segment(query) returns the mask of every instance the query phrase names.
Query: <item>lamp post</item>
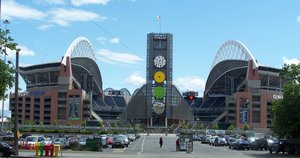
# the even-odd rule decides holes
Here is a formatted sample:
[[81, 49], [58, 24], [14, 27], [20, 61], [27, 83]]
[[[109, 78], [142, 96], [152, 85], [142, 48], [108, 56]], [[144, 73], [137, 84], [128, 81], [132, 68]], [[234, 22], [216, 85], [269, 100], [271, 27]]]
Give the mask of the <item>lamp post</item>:
[[[4, 116], [3, 118], [4, 114], [4, 109], [5, 95], [5, 90], [3, 93], [2, 108], [2, 113], [1, 118], [2, 116], [1, 127], [1, 132], [3, 132], [4, 128]], [[4, 44], [4, 65], [6, 62], [6, 57], [7, 53], [6, 51], [6, 47]], [[3, 22], [6, 26], [6, 31], [5, 29], [6, 33], [8, 30], [7, 31], [7, 26], [9, 23], [9, 21], [8, 20], [4, 20]], [[7, 33], [5, 35], [5, 45], [7, 42]]]
[[15, 97], [14, 113], [14, 147], [16, 151], [16, 155], [18, 155], [18, 97], [19, 81], [19, 53], [20, 49], [17, 49], [16, 52], [16, 64], [15, 81], [15, 95], [14, 99]]

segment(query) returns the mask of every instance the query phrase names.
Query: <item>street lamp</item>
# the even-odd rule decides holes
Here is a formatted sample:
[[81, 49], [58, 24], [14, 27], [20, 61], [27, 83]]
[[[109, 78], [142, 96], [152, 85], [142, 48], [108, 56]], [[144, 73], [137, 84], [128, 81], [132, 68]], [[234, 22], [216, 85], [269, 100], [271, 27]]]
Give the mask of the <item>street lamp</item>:
[[17, 49], [16, 52], [16, 64], [15, 81], [15, 95], [14, 99], [15, 97], [14, 113], [14, 147], [16, 151], [16, 155], [18, 155], [18, 97], [19, 81], [19, 53], [20, 49]]
[[[7, 56], [6, 48], [5, 44], [7, 43], [7, 30], [8, 32], [7, 27], [7, 25], [10, 23], [9, 20], [5, 19], [7, 20], [4, 20], [3, 22], [6, 26], [6, 30], [5, 30], [6, 32], [5, 37], [4, 52], [4, 65], [6, 62], [6, 54]], [[4, 108], [5, 94], [5, 89], [3, 93], [2, 108], [2, 116], [1, 114], [2, 119], [1, 126], [1, 132], [3, 132], [4, 126], [4, 116], [3, 118], [4, 114]]]

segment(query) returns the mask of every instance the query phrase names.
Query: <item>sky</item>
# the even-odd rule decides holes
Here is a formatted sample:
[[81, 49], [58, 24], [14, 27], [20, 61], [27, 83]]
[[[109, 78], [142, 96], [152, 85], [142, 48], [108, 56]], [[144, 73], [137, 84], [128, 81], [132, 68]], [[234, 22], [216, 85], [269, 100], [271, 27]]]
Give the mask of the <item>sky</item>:
[[[1, 28], [10, 30], [12, 36], [21, 49], [20, 56], [20, 66], [26, 66], [51, 62], [58, 62], [65, 54], [70, 44], [78, 37], [85, 37], [92, 43], [102, 77], [103, 89], [110, 88], [117, 89], [126, 88], [132, 93], [145, 83], [146, 73], [147, 33], [169, 33], [173, 34], [173, 84], [182, 92], [189, 90], [198, 91], [201, 98], [205, 85], [214, 58], [222, 44], [229, 40], [238, 40], [246, 46], [260, 65], [281, 68], [284, 63], [300, 63], [300, 1], [296, 0], [187, 0], [63, 0], [1, 0]], [[23, 91], [27, 90], [24, 81], [20, 78], [20, 85]], [[8, 60], [15, 61], [14, 52], [9, 52]], [[8, 109], [8, 102], [5, 102], [5, 109]], [[2, 23], [7, 19], [9, 24]], [[156, 17], [160, 15], [160, 21]]]

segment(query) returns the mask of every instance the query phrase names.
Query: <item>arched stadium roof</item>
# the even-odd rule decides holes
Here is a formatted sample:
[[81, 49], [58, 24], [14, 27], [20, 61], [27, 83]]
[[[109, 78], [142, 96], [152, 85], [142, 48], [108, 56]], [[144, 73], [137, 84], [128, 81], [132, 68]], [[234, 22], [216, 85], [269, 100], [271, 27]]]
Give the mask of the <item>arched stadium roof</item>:
[[76, 66], [76, 69], [72, 69], [73, 72], [76, 78], [76, 74], [84, 73], [83, 72], [83, 71], [93, 76], [93, 79], [95, 82], [99, 91], [102, 92], [102, 79], [100, 70], [96, 62], [96, 59], [92, 45], [88, 39], [84, 37], [78, 37], [72, 42], [68, 48], [62, 61], [60, 62], [65, 65], [66, 65], [66, 58], [69, 57], [71, 58], [72, 67]]
[[84, 37], [79, 37], [75, 39], [68, 48], [64, 57], [62, 61], [62, 64], [66, 64], [66, 57], [87, 57], [93, 59], [96, 63], [96, 59], [92, 45], [88, 39]]
[[252, 54], [246, 46], [239, 41], [235, 40], [228, 40], [230, 41], [226, 41], [219, 49], [214, 59], [212, 64], [211, 69], [213, 69], [213, 67], [222, 61], [227, 60], [242, 60], [246, 61], [253, 60], [253, 68], [257, 68], [258, 66], [258, 65], [255, 59]]
[[224, 43], [219, 49], [214, 59], [212, 64], [210, 73], [207, 79], [206, 85], [205, 88], [205, 94], [209, 92], [214, 85], [217, 87], [219, 86], [214, 84], [218, 84], [218, 80], [222, 79], [222, 76], [229, 72], [235, 72], [237, 76], [238, 75], [242, 75], [240, 71], [246, 71], [248, 66], [248, 61], [252, 60], [253, 62], [253, 68], [257, 68], [259, 66], [258, 65], [255, 59], [247, 47], [239, 41], [235, 40], [229, 40]]

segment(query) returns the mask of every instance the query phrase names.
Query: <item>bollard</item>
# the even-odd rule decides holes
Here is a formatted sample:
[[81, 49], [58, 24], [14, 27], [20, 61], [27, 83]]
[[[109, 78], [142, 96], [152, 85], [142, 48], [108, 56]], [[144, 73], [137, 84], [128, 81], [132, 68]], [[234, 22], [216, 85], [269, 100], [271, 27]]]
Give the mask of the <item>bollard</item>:
[[39, 156], [39, 154], [40, 142], [36, 142], [34, 146], [35, 152], [35, 156]]
[[55, 144], [54, 147], [54, 156], [57, 157], [61, 155], [59, 155], [60, 151], [60, 145], [59, 144]]
[[45, 144], [44, 147], [45, 152], [45, 156], [49, 156], [49, 151], [50, 145], [49, 144]]
[[44, 143], [40, 143], [40, 156], [43, 156], [44, 148]]
[[52, 144], [50, 144], [49, 149], [51, 158], [52, 157], [54, 156], [54, 145]]

